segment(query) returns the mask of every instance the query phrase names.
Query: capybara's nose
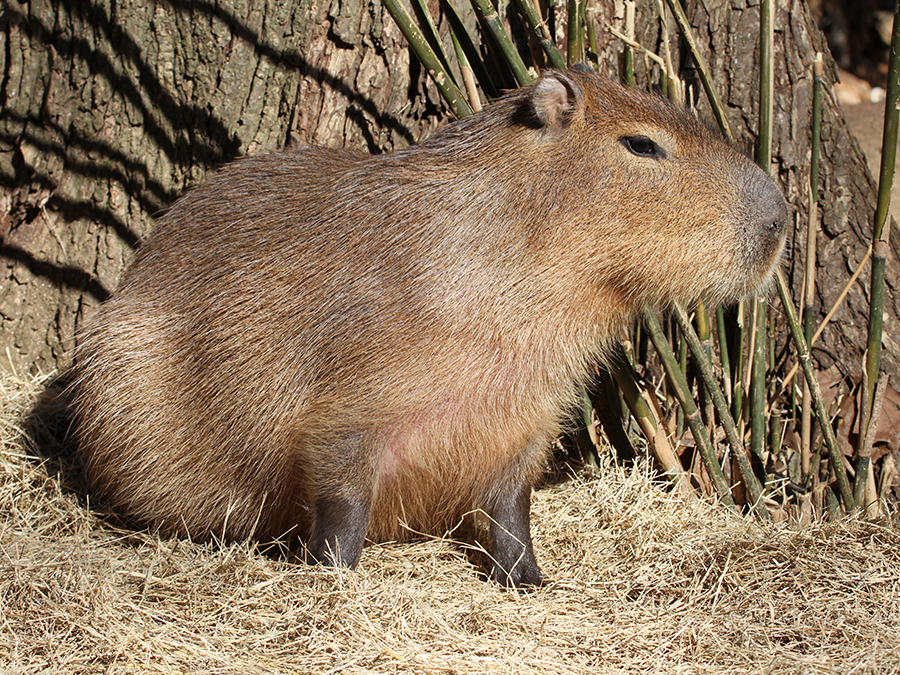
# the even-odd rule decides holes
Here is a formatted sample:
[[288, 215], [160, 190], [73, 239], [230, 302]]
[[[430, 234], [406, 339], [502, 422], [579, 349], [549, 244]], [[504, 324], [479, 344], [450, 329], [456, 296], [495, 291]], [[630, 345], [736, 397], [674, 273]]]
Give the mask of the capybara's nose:
[[788, 220], [788, 209], [782, 193], [773, 180], [760, 169], [754, 166], [748, 178], [745, 195], [745, 223], [750, 234], [755, 232], [773, 239], [780, 239], [786, 232]]

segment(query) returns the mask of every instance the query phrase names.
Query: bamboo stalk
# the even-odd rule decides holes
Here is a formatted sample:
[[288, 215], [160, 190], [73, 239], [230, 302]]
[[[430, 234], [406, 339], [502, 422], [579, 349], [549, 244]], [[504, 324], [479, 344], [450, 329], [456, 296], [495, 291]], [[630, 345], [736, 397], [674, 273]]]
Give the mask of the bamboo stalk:
[[716, 316], [717, 330], [719, 345], [719, 357], [723, 373], [723, 382], [724, 394], [729, 404], [732, 400], [732, 386], [730, 358], [727, 332], [725, 323], [724, 310], [720, 305], [716, 309]]
[[774, 21], [772, 4], [773, 0], [761, 0], [760, 9], [760, 100], [757, 163], [767, 173], [771, 174], [771, 157], [774, 87], [774, 63], [773, 54], [774, 32]]
[[499, 91], [490, 76], [478, 50], [458, 14], [452, 0], [442, 0], [442, 6], [450, 27], [451, 33], [455, 38], [463, 52], [467, 61], [485, 96], [490, 100], [496, 99], [499, 95]]
[[878, 417], [876, 409], [876, 385], [879, 378], [883, 327], [884, 284], [888, 239], [884, 226], [888, 215], [895, 168], [898, 127], [898, 104], [900, 97], [900, 4], [895, 4], [895, 11], [885, 106], [879, 186], [873, 233], [873, 251], [870, 288], [870, 305], [864, 379], [865, 389], [860, 438], [856, 467], [856, 482], [855, 493], [858, 502], [864, 498], [871, 462], [870, 453], [866, 452], [863, 439], [868, 436], [869, 427]]
[[766, 328], [767, 316], [765, 300], [755, 299], [754, 346], [749, 395], [749, 415], [751, 434], [751, 452], [762, 460], [765, 451], [767, 438], [766, 427], [766, 364], [767, 360], [766, 347]]
[[669, 23], [664, 0], [656, 0], [660, 19], [660, 41], [665, 65], [661, 79], [661, 85], [662, 95], [675, 102], [680, 106], [684, 106], [684, 98], [680, 79], [676, 73], [671, 56], [670, 43]]
[[[533, 78], [526, 68], [496, 10], [490, 0], [472, 0], [472, 4], [477, 16], [487, 27], [505, 61], [510, 67], [519, 86], [525, 86], [531, 83]], [[393, 3], [398, 0], [388, 0]]]
[[[774, 32], [772, 0], [762, 0], [760, 8], [760, 98], [757, 155], [757, 163], [767, 174], [771, 174], [772, 143], [772, 115], [774, 92], [773, 46]], [[751, 451], [762, 460], [766, 447], [766, 404], [767, 318], [766, 303], [758, 298], [755, 302], [754, 323], [755, 338], [754, 343], [753, 367], [751, 371], [750, 396]]]
[[813, 67], [813, 102], [810, 177], [809, 184], [809, 215], [807, 227], [806, 265], [803, 316], [804, 334], [808, 341], [811, 341], [813, 326], [813, 308], [815, 297], [816, 246], [818, 226], [818, 197], [820, 150], [820, 140], [823, 74], [823, 54], [818, 51]]
[[624, 354], [618, 357], [610, 359], [609, 369], [619, 388], [628, 407], [648, 442], [652, 451], [666, 474], [677, 478], [683, 474], [684, 470], [651, 406], [644, 397], [644, 393], [637, 381], [637, 376]]
[[567, 45], [567, 63], [569, 67], [584, 61], [584, 0], [568, 0], [568, 22]]
[[588, 5], [585, 10], [584, 19], [586, 25], [587, 37], [587, 59], [595, 65], [599, 65], [599, 53], [596, 24], [597, 4], [598, 0], [588, 0]]
[[[867, 249], [866, 253], [849, 280], [842, 290], [813, 335], [811, 340], [807, 344], [811, 347], [815, 344], [828, 324], [840, 307], [852, 287], [856, 282], [867, 264], [872, 253], [872, 245], [870, 244]], [[795, 364], [785, 377], [779, 395], [783, 394], [786, 391], [799, 369], [799, 364]]]
[[707, 357], [707, 347], [703, 345], [701, 337], [695, 332], [685, 311], [679, 304], [674, 307], [675, 316], [690, 348], [701, 376], [719, 417], [733, 456], [736, 460], [744, 483], [750, 494], [752, 504], [762, 518], [768, 519], [768, 511], [762, 506], [763, 489], [754, 473], [734, 420], [728, 409], [724, 394], [719, 386], [712, 368], [711, 362]]
[[565, 71], [566, 63], [558, 49], [546, 25], [541, 17], [535, 4], [532, 0], [516, 0], [519, 7], [523, 13], [529, 28], [538, 40], [547, 56], [550, 63], [553, 67]]
[[[865, 366], [868, 383], [868, 400], [872, 406], [875, 400], [875, 389], [879, 376], [883, 327], [884, 281], [886, 258], [888, 250], [888, 235], [884, 226], [888, 215], [896, 161], [900, 91], [900, 4], [896, 4], [895, 9], [885, 108], [878, 196], [874, 223], [867, 352]], [[873, 417], [871, 407], [863, 412], [866, 422]]]
[[667, 0], [683, 38], [693, 59], [704, 90], [710, 103], [717, 122], [723, 133], [730, 141], [734, 141], [734, 136], [718, 94], [713, 85], [710, 70], [700, 50], [679, 0]]
[[732, 413], [735, 419], [742, 428], [743, 409], [745, 384], [744, 379], [744, 365], [743, 356], [746, 339], [746, 302], [741, 301], [738, 306], [737, 317], [736, 322], [737, 326], [737, 347], [735, 353], [733, 390], [732, 409]]
[[804, 337], [801, 325], [786, 282], [780, 269], [776, 269], [776, 278], [779, 294], [791, 331], [794, 343], [798, 352], [798, 359], [810, 387], [814, 408], [817, 415], [841, 496], [848, 511], [856, 510], [856, 505], [843, 463], [843, 458], [837, 445], [830, 419], [825, 409], [819, 385], [811, 360], [811, 356]]
[[699, 451], [717, 492], [724, 503], [729, 506], [735, 507], [734, 501], [709, 437], [704, 426], [681, 369], [660, 325], [655, 316], [648, 312], [644, 312], [643, 317], [645, 327], [659, 355], [671, 387], [683, 410]]
[[457, 60], [470, 105], [475, 113], [482, 109], [481, 99], [478, 93], [477, 87], [472, 69], [459, 40], [455, 32], [451, 29], [451, 36]]
[[[677, 357], [681, 375], [686, 379], [687, 375], [687, 345], [683, 338], [677, 335], [671, 328], [671, 324], [667, 321], [667, 326], [670, 330], [671, 336], [671, 344], [674, 348], [677, 343], [678, 350]], [[685, 416], [683, 406], [678, 406], [676, 413], [676, 437], [680, 438], [684, 431]]]
[[658, 64], [663, 69], [665, 69], [665, 60], [649, 50], [633, 39], [622, 33], [611, 26], [607, 24], [607, 31], [612, 35], [630, 47], [641, 52], [646, 57]]
[[[708, 315], [704, 302], [702, 300], [697, 303], [695, 311], [696, 323], [696, 333], [703, 347], [703, 352], [708, 362], [712, 363], [712, 347], [710, 335]], [[705, 416], [708, 424], [712, 427], [715, 423], [714, 412], [714, 407], [711, 396], [706, 387], [702, 384], [698, 387], [699, 398], [702, 408], [705, 412]], [[695, 361], [698, 357], [694, 355]]]
[[[818, 51], [813, 68], [813, 108], [810, 179], [809, 188], [809, 214], [807, 228], [806, 269], [804, 288], [803, 327], [807, 343], [811, 345], [814, 319], [813, 315], [815, 296], [816, 247], [818, 224], [818, 179], [820, 142], [823, 65], [823, 55]], [[809, 474], [811, 455], [811, 398], [808, 385], [804, 383], [801, 413], [801, 474], [804, 479]]]
[[427, 6], [426, 0], [413, 0], [413, 8], [419, 19], [419, 27], [446, 72], [451, 78], [456, 86], [459, 87], [459, 83], [456, 79], [450, 65], [450, 61], [441, 41], [436, 27]]
[[[630, 87], [634, 87], [634, 58], [633, 47], [626, 42], [623, 54], [623, 64], [625, 84]], [[625, 34], [633, 43], [635, 36], [635, 4], [634, 0], [624, 0], [625, 14], [624, 20]]]
[[557, 7], [556, 0], [547, 0], [547, 23], [549, 32], [551, 39], [556, 40], [556, 33], [557, 25], [556, 27]]
[[472, 110], [417, 26], [398, 0], [384, 0], [383, 4], [395, 21], [416, 55], [420, 60], [457, 117], [461, 118], [471, 114]]

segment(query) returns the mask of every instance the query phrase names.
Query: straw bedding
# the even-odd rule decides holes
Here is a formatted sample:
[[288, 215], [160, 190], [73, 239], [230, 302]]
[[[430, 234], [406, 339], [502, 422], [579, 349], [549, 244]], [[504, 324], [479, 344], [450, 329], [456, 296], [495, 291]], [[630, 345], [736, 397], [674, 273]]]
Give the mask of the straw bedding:
[[529, 593], [508, 592], [483, 580], [476, 551], [449, 538], [366, 547], [358, 571], [310, 568], [246, 544], [202, 545], [129, 530], [96, 515], [76, 488], [64, 452], [46, 448], [54, 434], [52, 410], [27, 423], [22, 413], [31, 408], [47, 381], [2, 375], [0, 429], [0, 672], [19, 673], [396, 673], [900, 673], [900, 519], [813, 522], [802, 527], [755, 522], [698, 499], [674, 497], [643, 467], [625, 469], [613, 466], [538, 490], [533, 497], [534, 548], [550, 585]]

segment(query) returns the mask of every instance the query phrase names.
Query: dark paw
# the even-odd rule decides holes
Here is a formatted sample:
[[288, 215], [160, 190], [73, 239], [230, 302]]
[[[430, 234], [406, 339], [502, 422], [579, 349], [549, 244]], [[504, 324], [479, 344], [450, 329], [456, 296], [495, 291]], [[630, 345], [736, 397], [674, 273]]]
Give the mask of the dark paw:
[[536, 564], [528, 564], [524, 559], [510, 571], [503, 569], [498, 565], [495, 565], [492, 576], [497, 583], [506, 588], [522, 590], [528, 590], [542, 587], [546, 584], [539, 569]]
[[351, 569], [356, 567], [361, 556], [361, 547], [352, 546], [342, 550], [338, 541], [329, 541], [303, 549], [303, 558], [308, 565], [322, 565], [328, 567], [345, 567]]

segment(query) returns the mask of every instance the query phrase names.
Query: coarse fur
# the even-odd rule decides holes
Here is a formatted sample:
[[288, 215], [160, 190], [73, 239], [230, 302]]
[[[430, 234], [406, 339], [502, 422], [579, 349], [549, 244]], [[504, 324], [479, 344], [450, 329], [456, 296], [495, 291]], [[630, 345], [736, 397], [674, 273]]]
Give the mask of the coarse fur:
[[410, 532], [441, 532], [475, 508], [491, 516], [496, 579], [513, 586], [541, 583], [528, 531], [529, 495], [545, 466], [549, 446], [582, 381], [622, 326], [643, 308], [697, 300], [731, 302], [767, 284], [784, 240], [785, 203], [769, 177], [690, 114], [657, 98], [578, 70], [545, 73], [537, 84], [508, 95], [482, 112], [452, 124], [413, 148], [379, 156], [311, 146], [252, 156], [231, 164], [177, 202], [143, 244], [121, 285], [80, 336], [76, 359], [76, 432], [94, 493], [139, 523], [196, 537], [255, 538], [300, 537], [317, 560], [354, 566], [364, 541], [402, 539]]

